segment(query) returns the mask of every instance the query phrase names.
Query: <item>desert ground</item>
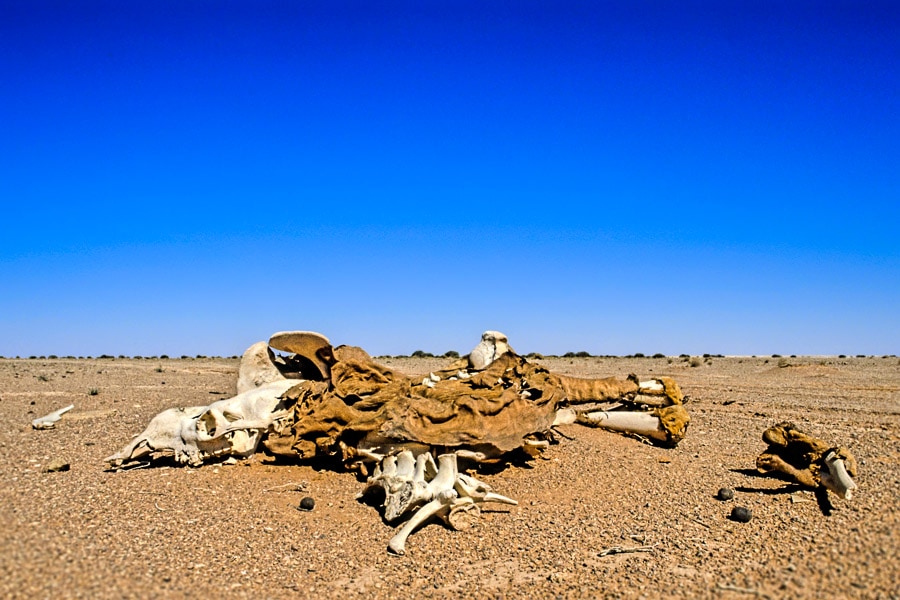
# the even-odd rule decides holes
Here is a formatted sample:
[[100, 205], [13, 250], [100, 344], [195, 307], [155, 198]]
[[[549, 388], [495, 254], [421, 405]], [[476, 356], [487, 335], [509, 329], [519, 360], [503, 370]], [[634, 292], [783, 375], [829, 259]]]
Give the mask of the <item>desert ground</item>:
[[[394, 528], [385, 523], [378, 508], [357, 500], [363, 481], [333, 464], [279, 462], [261, 453], [231, 466], [220, 462], [193, 469], [166, 465], [112, 473], [102, 459], [120, 449], [159, 412], [169, 407], [205, 404], [234, 394], [239, 360], [214, 358], [0, 359], [0, 495], [3, 515], [0, 537], [0, 596], [7, 598], [453, 598], [900, 598], [900, 366], [896, 357], [866, 357], [554, 358], [537, 358], [555, 372], [579, 376], [673, 376], [688, 397], [692, 422], [685, 441], [671, 450], [613, 433], [574, 425], [560, 427], [559, 442], [536, 459], [476, 473], [499, 493], [519, 500], [518, 507], [489, 507], [475, 528], [456, 532], [435, 521], [413, 534], [401, 558], [385, 552]], [[851, 501], [831, 497], [833, 509], [794, 484], [754, 474], [755, 458], [765, 447], [760, 435], [768, 427], [786, 419], [829, 443], [848, 446], [860, 462], [859, 487]], [[446, 366], [446, 359], [383, 358], [378, 361], [412, 375]], [[32, 430], [31, 420], [72, 403], [76, 406], [50, 430]], [[743, 524], [728, 519], [734, 505], [751, 509], [752, 521]], [[733, 501], [717, 501], [715, 492], [724, 486], [736, 490]], [[312, 512], [296, 509], [307, 495], [316, 501]], [[68, 465], [68, 470], [47, 472], [54, 463]]]

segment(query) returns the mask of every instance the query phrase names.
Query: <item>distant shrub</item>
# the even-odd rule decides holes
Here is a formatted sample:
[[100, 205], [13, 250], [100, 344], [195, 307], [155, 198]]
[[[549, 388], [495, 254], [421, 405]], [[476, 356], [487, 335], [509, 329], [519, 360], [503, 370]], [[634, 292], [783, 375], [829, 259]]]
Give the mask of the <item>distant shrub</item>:
[[422, 350], [415, 350], [410, 356], [410, 357], [415, 358], [433, 358], [434, 356], [433, 354], [426, 352]]
[[44, 382], [49, 382], [50, 381], [50, 377], [45, 374], [41, 374], [37, 376], [37, 380]]
[[161, 366], [157, 366], [155, 370], [157, 373], [161, 373], [164, 372], [164, 368], [160, 365]]
[[864, 358], [867, 356], [863, 354], [858, 354], [857, 353], [856, 358]]
[[526, 355], [526, 358], [537, 360], [541, 360], [545, 358], [542, 354], [535, 352], [533, 352]]
[[777, 363], [778, 368], [784, 368], [792, 366], [789, 360], [784, 358], [780, 358]]
[[169, 356], [165, 354], [163, 354], [158, 358], [163, 359], [169, 359]]
[[847, 357], [845, 354], [841, 354], [837, 356], [839, 357], [837, 358], [839, 358], [843, 359]]
[[444, 359], [445, 358], [451, 358], [455, 359], [460, 357], [458, 356], [460, 356], [458, 352], [454, 350], [449, 350], [443, 354]]
[[49, 355], [48, 358], [51, 359], [56, 359], [58, 358], [57, 355]]
[[690, 367], [698, 367], [702, 365], [703, 363], [702, 359], [699, 357], [691, 357], [689, 363]]
[[779, 354], [772, 354], [771, 357], [774, 358], [781, 358], [781, 355]]
[[114, 359], [113, 355], [103, 354], [98, 357], [101, 359]]
[[95, 396], [99, 394], [99, 389], [97, 388], [90, 388], [88, 392], [88, 395], [93, 396]]
[[645, 358], [645, 355], [642, 353], [635, 353], [634, 356], [634, 358]]
[[662, 353], [656, 353], [651, 357], [655, 359], [666, 358], [666, 357], [667, 356]]
[[585, 351], [580, 351], [576, 352], [568, 352], [563, 355], [563, 358], [584, 358], [593, 356], [589, 352]]

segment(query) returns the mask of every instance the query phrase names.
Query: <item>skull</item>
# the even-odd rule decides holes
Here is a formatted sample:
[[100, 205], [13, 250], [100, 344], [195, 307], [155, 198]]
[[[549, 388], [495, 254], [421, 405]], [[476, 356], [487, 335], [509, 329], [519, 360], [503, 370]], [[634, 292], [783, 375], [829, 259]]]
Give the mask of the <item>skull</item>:
[[280, 400], [282, 394], [298, 381], [282, 379], [262, 385], [231, 398], [218, 401], [208, 406], [167, 409], [152, 419], [145, 431], [135, 437], [122, 451], [107, 458], [107, 462], [114, 467], [157, 453], [173, 455], [177, 463], [198, 466], [206, 459], [217, 456], [234, 455], [244, 457], [251, 455], [255, 451], [263, 432], [288, 414]]

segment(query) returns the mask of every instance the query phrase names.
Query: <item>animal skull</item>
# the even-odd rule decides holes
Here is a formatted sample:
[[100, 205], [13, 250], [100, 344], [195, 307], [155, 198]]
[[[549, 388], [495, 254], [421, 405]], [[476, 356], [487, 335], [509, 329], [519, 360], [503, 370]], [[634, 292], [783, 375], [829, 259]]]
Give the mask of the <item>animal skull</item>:
[[217, 401], [210, 405], [168, 409], [152, 419], [148, 427], [119, 452], [105, 459], [113, 467], [119, 467], [126, 463], [156, 453], [173, 455], [176, 463], [198, 466], [206, 459], [219, 456], [232, 455], [245, 457], [254, 453], [263, 433], [278, 420], [289, 415], [280, 404], [280, 396], [298, 381], [282, 379], [251, 389], [232, 398]]

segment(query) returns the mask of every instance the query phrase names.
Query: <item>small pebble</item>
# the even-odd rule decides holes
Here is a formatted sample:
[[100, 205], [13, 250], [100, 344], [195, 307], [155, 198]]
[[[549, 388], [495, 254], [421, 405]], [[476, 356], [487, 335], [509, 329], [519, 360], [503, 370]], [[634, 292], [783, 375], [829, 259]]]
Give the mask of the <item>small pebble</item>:
[[48, 473], [70, 471], [70, 465], [68, 462], [61, 460], [52, 460], [49, 464], [44, 470], [44, 472]]
[[730, 488], [720, 488], [717, 493], [716, 496], [717, 499], [723, 501], [731, 500], [734, 496], [734, 491]]
[[741, 506], [737, 506], [732, 509], [730, 517], [732, 520], [743, 523], [749, 522], [752, 518], [752, 514], [751, 510]]
[[314, 499], [311, 497], [304, 497], [301, 501], [298, 510], [309, 511], [313, 510], [315, 503]]

